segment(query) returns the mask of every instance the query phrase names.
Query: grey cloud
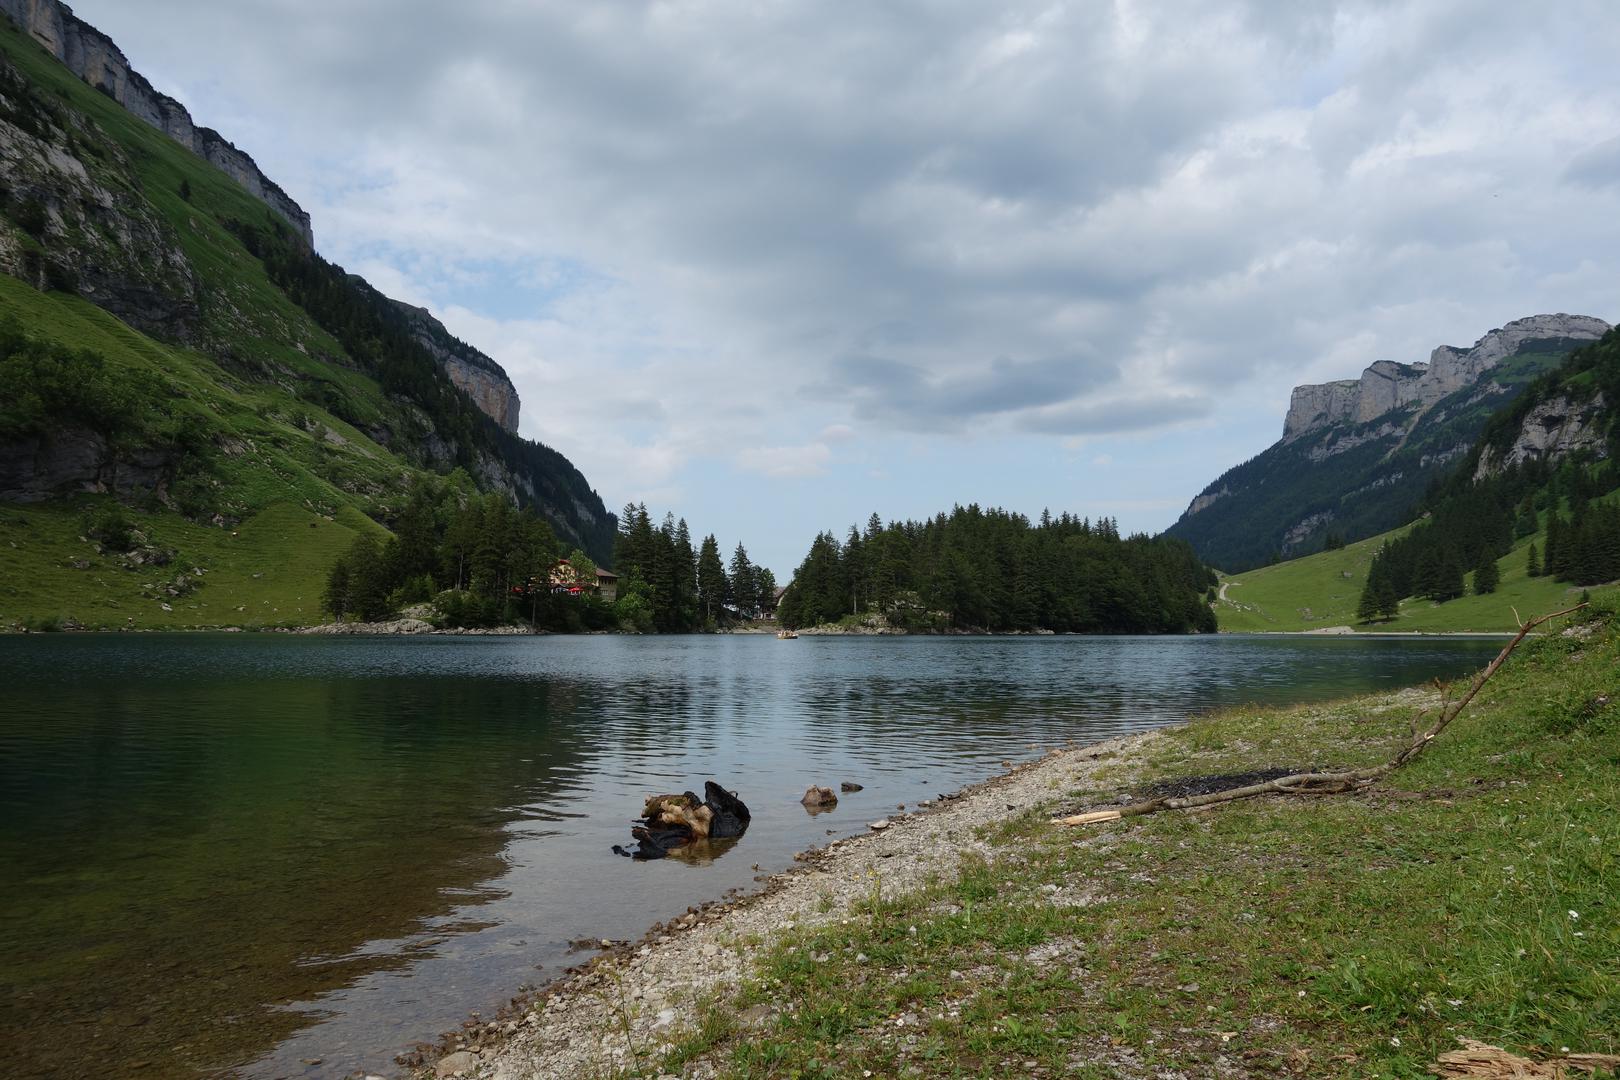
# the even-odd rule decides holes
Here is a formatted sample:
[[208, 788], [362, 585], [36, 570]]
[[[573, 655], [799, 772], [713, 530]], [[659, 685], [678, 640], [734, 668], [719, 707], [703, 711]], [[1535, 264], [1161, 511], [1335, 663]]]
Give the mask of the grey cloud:
[[1118, 369], [1091, 356], [1069, 354], [1024, 361], [996, 358], [983, 369], [959, 376], [933, 376], [920, 365], [877, 356], [860, 355], [841, 358], [832, 365], [831, 379], [818, 390], [829, 399], [852, 401], [857, 414], [864, 419], [887, 421], [928, 430], [974, 418], [1018, 413], [1059, 404], [1117, 381]]
[[[1596, 288], [1566, 279], [1568, 264], [1591, 257], [1590, 281], [1618, 276], [1620, 140], [1591, 141], [1620, 127], [1620, 102], [1607, 71], [1620, 37], [1608, 0], [1574, 0], [1555, 9], [1500, 5], [1485, 19], [1471, 2], [1303, 4], [1258, 0], [1239, 5], [983, 3], [620, 5], [417, 0], [329, 5], [285, 0], [155, 0], [134, 6], [86, 0], [76, 5], [172, 87], [221, 94], [284, 135], [254, 152], [317, 211], [316, 232], [334, 253], [450, 264], [491, 255], [579, 260], [649, 301], [623, 317], [679, 321], [678, 348], [748, 359], [738, 387], [768, 383], [776, 410], [814, 404], [812, 430], [847, 413], [930, 432], [994, 415], [1012, 429], [1066, 434], [1149, 429], [1202, 416], [1216, 395], [1317, 359], [1367, 328], [1390, 353], [1477, 332], [1539, 308], [1568, 309]], [[639, 391], [669, 400], [668, 417], [693, 412], [689, 385], [673, 374]], [[1152, 379], [1155, 392], [1131, 398], [1120, 386]]]
[[1586, 149], [1573, 158], [1563, 172], [1563, 178], [1568, 182], [1591, 188], [1620, 188], [1620, 135]]
[[1137, 397], [1116, 401], [1077, 403], [1023, 417], [1019, 426], [1029, 432], [1057, 435], [1102, 435], [1144, 432], [1207, 417], [1213, 410], [1213, 400], [1198, 397], [1150, 398]]

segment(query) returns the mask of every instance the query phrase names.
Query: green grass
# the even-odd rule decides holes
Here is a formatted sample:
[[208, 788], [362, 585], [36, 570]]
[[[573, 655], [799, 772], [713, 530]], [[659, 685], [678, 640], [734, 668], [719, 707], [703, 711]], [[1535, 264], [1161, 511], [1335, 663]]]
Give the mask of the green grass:
[[[328, 568], [363, 529], [381, 531], [381, 527], [350, 508], [342, 509], [333, 521], [292, 504], [274, 504], [230, 530], [199, 525], [171, 512], [123, 511], [160, 548], [179, 551], [169, 566], [129, 566], [114, 552], [99, 554], [83, 528], [85, 515], [112, 505], [105, 497], [87, 497], [69, 505], [0, 507], [0, 554], [7, 571], [0, 579], [0, 630], [76, 625], [90, 629], [179, 629], [235, 626], [245, 628], [308, 625], [326, 621], [319, 602]], [[195, 588], [181, 596], [169, 596], [164, 587], [182, 573], [197, 580]]]
[[[923, 1077], [1248, 1075], [1418, 1078], [1463, 1036], [1535, 1055], [1620, 1051], [1620, 635], [1612, 608], [1576, 633], [1529, 641], [1425, 756], [1374, 789], [1351, 797], [1243, 801], [1201, 814], [1167, 813], [1074, 831], [1048, 825], [1046, 811], [1102, 805], [1158, 779], [1308, 762], [1353, 764], [1385, 760], [1408, 736], [1410, 720], [1436, 696], [1412, 691], [1308, 708], [1231, 711], [1186, 725], [1098, 775], [1096, 786], [991, 831], [991, 856], [920, 892], [889, 897], [880, 886], [844, 918], [773, 941], [748, 983], [701, 1014], [697, 1029], [645, 1073], [680, 1072], [701, 1060], [725, 1076]], [[761, 1027], [745, 1031], [730, 1018], [753, 1004], [770, 1010]]]
[[1521, 539], [1498, 563], [1501, 580], [1496, 592], [1482, 596], [1469, 595], [1441, 604], [1411, 597], [1402, 602], [1399, 618], [1364, 626], [1356, 623], [1356, 612], [1372, 558], [1385, 541], [1405, 534], [1406, 527], [1330, 551], [1224, 578], [1225, 600], [1216, 604], [1219, 629], [1226, 632], [1305, 631], [1344, 626], [1371, 632], [1510, 632], [1516, 629], [1514, 610], [1524, 617], [1565, 606], [1583, 591], [1546, 577], [1530, 578], [1526, 571], [1529, 544], [1545, 551], [1545, 534]]

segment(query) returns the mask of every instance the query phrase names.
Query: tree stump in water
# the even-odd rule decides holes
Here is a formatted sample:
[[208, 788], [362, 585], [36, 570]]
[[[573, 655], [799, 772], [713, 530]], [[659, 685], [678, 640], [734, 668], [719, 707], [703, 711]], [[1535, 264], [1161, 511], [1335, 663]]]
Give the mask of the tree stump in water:
[[634, 851], [615, 844], [613, 851], [638, 860], [659, 859], [700, 841], [741, 837], [751, 821], [749, 810], [736, 796], [713, 781], [707, 781], [702, 801], [691, 791], [676, 795], [657, 795], [647, 798], [640, 821], [632, 827], [631, 834], [638, 844]]

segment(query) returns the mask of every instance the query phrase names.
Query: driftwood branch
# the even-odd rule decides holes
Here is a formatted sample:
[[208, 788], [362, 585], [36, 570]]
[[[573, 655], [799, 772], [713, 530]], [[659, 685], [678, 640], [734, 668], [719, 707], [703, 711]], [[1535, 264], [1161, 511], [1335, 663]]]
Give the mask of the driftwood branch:
[[1519, 624], [1519, 631], [1478, 675], [1461, 698], [1444, 703], [1436, 720], [1424, 731], [1414, 721], [1409, 743], [1387, 762], [1359, 769], [1340, 772], [1296, 774], [1248, 786], [1200, 795], [1162, 797], [1122, 807], [1053, 819], [1053, 825], [1076, 826], [1110, 821], [1168, 810], [1188, 809], [1271, 794], [1304, 795], [1332, 795], [1359, 789], [1375, 782], [1414, 759], [1455, 720], [1531, 631], [1550, 620], [1570, 614], [1588, 605], [1584, 603]]

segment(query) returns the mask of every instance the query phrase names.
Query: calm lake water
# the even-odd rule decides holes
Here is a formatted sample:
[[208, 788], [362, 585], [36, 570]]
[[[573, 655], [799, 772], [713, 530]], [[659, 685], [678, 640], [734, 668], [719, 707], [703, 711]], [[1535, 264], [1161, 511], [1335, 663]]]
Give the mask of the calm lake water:
[[[581, 959], [566, 953], [570, 939], [638, 936], [652, 922], [790, 864], [793, 852], [859, 831], [869, 820], [996, 773], [1002, 760], [1034, 757], [1048, 746], [1145, 729], [1230, 703], [1311, 700], [1459, 674], [1483, 665], [1500, 644], [1462, 639], [1264, 638], [806, 638], [786, 643], [767, 637], [315, 638], [262, 635], [0, 637], [0, 1024], [9, 1077], [148, 1076], [340, 1077], [357, 1068], [394, 1075], [393, 1055]], [[612, 855], [647, 793], [698, 788], [711, 776], [737, 791], [754, 812], [749, 833], [721, 859], [638, 863]], [[807, 784], [864, 783], [830, 812], [811, 817], [796, 801]]]

